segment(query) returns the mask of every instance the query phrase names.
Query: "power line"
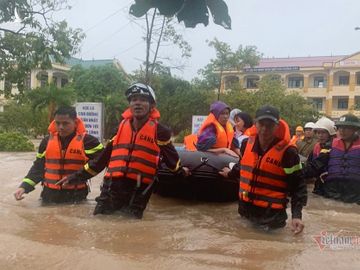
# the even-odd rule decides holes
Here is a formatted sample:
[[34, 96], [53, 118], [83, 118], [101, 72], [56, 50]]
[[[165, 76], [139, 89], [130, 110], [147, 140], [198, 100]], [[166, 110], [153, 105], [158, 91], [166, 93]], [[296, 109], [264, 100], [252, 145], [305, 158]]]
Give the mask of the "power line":
[[115, 58], [120, 55], [134, 48], [145, 41], [141, 40], [140, 41], [134, 44], [128, 48], [122, 51], [115, 55], [114, 56], [113, 58]]
[[94, 25], [85, 30], [84, 33], [86, 33], [97, 27], [99, 25], [106, 21], [110, 18], [112, 17], [121, 11], [131, 3], [133, 2], [131, 1], [129, 2], [125, 5], [119, 9], [109, 15]]
[[91, 51], [103, 43], [108, 39], [112, 37], [121, 31], [125, 28], [131, 23], [129, 22], [127, 23], [108, 36], [103, 39], [95, 45], [83, 53], [81, 54], [85, 54], [89, 52], [90, 51]]

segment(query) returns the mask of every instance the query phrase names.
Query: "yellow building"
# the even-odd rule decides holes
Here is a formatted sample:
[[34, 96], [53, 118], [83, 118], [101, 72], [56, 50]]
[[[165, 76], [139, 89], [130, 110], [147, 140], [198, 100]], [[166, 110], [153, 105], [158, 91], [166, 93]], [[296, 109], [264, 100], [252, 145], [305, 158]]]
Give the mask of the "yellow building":
[[[43, 87], [49, 83], [55, 83], [59, 89], [61, 88], [69, 82], [69, 77], [68, 73], [72, 66], [79, 65], [85, 68], [88, 68], [92, 66], [96, 66], [113, 65], [122, 73], [127, 77], [127, 75], [119, 61], [116, 59], [85, 60], [75, 58], [70, 58], [63, 64], [52, 62], [52, 68], [47, 70], [36, 69], [32, 69], [28, 75], [25, 84], [27, 88], [32, 89], [39, 87]], [[4, 95], [0, 94], [0, 112], [3, 111], [5, 105], [7, 100], [5, 99]], [[11, 87], [11, 94], [17, 94], [18, 92], [16, 85], [10, 85], [7, 87]], [[0, 90], [4, 90], [7, 85], [5, 80], [0, 80]]]
[[360, 52], [351, 55], [333, 56], [297, 57], [279, 58], [267, 58], [261, 59], [258, 65], [252, 68], [245, 68], [239, 71], [223, 71], [221, 90], [225, 91], [229, 90], [234, 83], [239, 83], [244, 89], [256, 89], [257, 81], [267, 74], [276, 74], [280, 75], [288, 91], [296, 91], [310, 101], [318, 111], [335, 119], [348, 112], [351, 112], [360, 117]]

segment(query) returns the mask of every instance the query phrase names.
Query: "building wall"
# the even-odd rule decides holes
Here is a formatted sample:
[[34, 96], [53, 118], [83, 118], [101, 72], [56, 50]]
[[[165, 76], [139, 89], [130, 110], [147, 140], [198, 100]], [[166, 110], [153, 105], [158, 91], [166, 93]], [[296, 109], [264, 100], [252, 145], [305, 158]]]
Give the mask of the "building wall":
[[[299, 68], [299, 70], [284, 71], [279, 70], [270, 73], [280, 75], [282, 80], [288, 91], [296, 91], [304, 97], [312, 101], [322, 101], [322, 108], [320, 105], [318, 110], [323, 113], [333, 118], [338, 118], [347, 112], [351, 112], [360, 117], [360, 52], [359, 53], [334, 63], [324, 63], [322, 66], [314, 67]], [[237, 76], [241, 87], [248, 89], [255, 89], [248, 86], [253, 84], [247, 82], [249, 78], [256, 78], [260, 79], [265, 75], [271, 74], [268, 72], [264, 72], [224, 71], [222, 78], [223, 91], [228, 90], [228, 85], [227, 81], [230, 76], [232, 79]], [[323, 82], [319, 81], [320, 76], [324, 78]], [[301, 78], [301, 81], [297, 81], [297, 78]], [[357, 103], [359, 108], [355, 108]]]

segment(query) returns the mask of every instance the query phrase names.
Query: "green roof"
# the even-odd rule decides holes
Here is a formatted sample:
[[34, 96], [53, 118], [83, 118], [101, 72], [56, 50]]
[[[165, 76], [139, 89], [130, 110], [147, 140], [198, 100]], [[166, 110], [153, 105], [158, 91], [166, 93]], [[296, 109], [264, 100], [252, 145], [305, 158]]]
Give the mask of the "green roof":
[[113, 61], [115, 60], [111, 59], [89, 60], [84, 60], [72, 57], [66, 60], [66, 64], [71, 66], [80, 65], [85, 68], [88, 68], [92, 66], [102, 66], [110, 64], [111, 64], [115, 63]]

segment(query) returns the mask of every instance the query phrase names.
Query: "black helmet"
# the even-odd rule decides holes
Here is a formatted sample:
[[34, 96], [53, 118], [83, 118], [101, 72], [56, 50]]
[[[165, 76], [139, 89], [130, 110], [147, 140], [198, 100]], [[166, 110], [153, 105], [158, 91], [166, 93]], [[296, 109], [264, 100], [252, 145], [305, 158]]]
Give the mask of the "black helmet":
[[128, 101], [130, 102], [131, 97], [134, 95], [143, 95], [149, 98], [151, 104], [152, 103], [156, 103], [156, 99], [154, 91], [151, 86], [140, 83], [134, 83], [136, 84], [132, 84], [126, 91], [125, 94]]
[[335, 125], [336, 127], [347, 126], [351, 126], [353, 127], [360, 128], [360, 122], [359, 118], [352, 114], [346, 114], [342, 116], [341, 116], [338, 121], [336, 121]]

